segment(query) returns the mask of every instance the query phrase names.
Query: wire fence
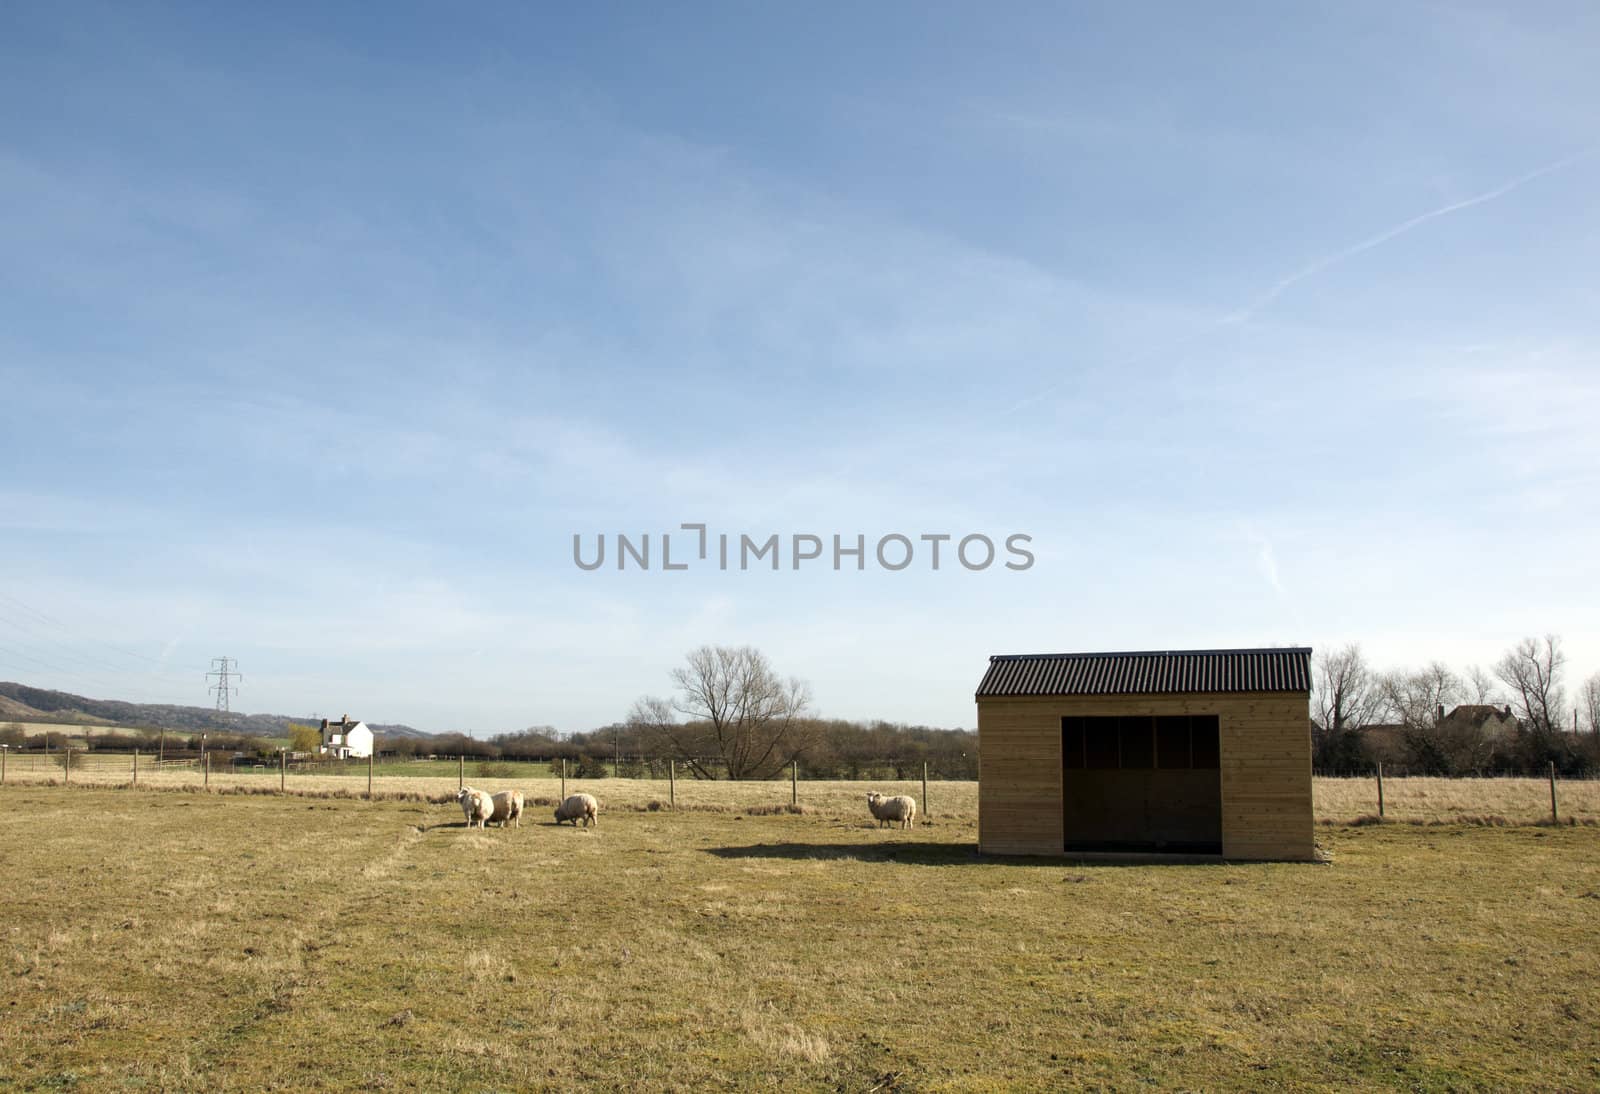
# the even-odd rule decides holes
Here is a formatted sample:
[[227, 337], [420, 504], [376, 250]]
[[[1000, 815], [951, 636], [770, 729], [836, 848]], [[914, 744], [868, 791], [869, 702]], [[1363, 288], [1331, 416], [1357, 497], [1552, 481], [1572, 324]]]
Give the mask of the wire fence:
[[272, 761], [253, 756], [210, 753], [159, 757], [155, 754], [66, 751], [11, 751], [4, 777], [17, 784], [61, 783], [81, 786], [162, 788], [383, 798], [400, 796], [444, 799], [465, 784], [492, 792], [518, 788], [529, 800], [554, 802], [579, 791], [592, 793], [608, 804], [625, 808], [865, 813], [868, 791], [916, 798], [919, 818], [926, 819], [936, 808], [944, 817], [977, 816], [976, 781], [937, 779], [930, 773], [909, 779], [841, 780], [807, 778], [802, 765], [792, 765], [777, 777], [757, 781], [691, 778], [677, 761], [662, 761], [655, 768], [662, 776], [651, 776], [648, 764], [637, 777], [617, 777], [609, 769], [580, 777], [577, 764], [559, 758], [544, 761], [432, 760], [362, 758], [342, 760], [279, 753]]
[[[977, 780], [903, 779], [821, 779], [808, 777], [802, 764], [793, 766], [775, 779], [738, 781], [689, 778], [673, 760], [659, 765], [666, 777], [578, 776], [575, 764], [551, 761], [353, 759], [341, 761], [278, 754], [275, 760], [211, 753], [123, 753], [0, 749], [0, 784], [159, 788], [269, 794], [278, 793], [358, 798], [413, 797], [447, 801], [462, 784], [490, 791], [518, 789], [532, 802], [554, 802], [579, 791], [593, 793], [605, 806], [639, 809], [787, 811], [866, 816], [866, 793], [905, 794], [917, 799], [919, 819], [978, 818]], [[1322, 777], [1313, 778], [1314, 818], [1325, 823], [1394, 822], [1508, 824], [1550, 823], [1600, 824], [1600, 780], [1558, 780], [1552, 771], [1546, 778]]]

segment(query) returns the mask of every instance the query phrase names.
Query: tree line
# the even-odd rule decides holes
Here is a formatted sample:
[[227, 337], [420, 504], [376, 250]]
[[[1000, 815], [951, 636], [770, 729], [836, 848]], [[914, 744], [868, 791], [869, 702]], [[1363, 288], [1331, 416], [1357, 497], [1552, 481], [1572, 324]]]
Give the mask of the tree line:
[[1370, 773], [1380, 761], [1398, 774], [1451, 776], [1544, 775], [1552, 762], [1560, 776], [1572, 778], [1600, 775], [1600, 671], [1568, 689], [1568, 663], [1559, 635], [1521, 639], [1488, 669], [1472, 665], [1458, 671], [1437, 660], [1419, 668], [1379, 670], [1368, 664], [1357, 643], [1317, 654], [1313, 668], [1312, 718], [1313, 766], [1321, 774], [1350, 775]]
[[808, 778], [919, 778], [926, 763], [930, 777], [945, 779], [977, 778], [977, 736], [975, 731], [893, 723], [819, 718], [812, 713], [810, 687], [801, 680], [780, 676], [763, 653], [751, 647], [703, 646], [688, 653], [684, 665], [669, 672], [676, 691], [670, 698], [644, 697], [634, 703], [626, 719], [598, 729], [562, 736], [546, 725], [479, 740], [464, 734], [445, 734], [426, 739], [383, 740], [382, 748], [404, 754], [460, 755], [477, 760], [540, 760], [567, 761], [568, 774], [665, 777], [669, 763], [684, 777], [703, 779], [771, 779], [799, 764]]
[[[925, 763], [932, 778], [976, 779], [979, 747], [975, 731], [893, 723], [820, 718], [812, 711], [809, 685], [778, 673], [764, 654], [751, 647], [702, 646], [669, 674], [674, 689], [668, 697], [641, 696], [621, 721], [590, 731], [562, 735], [546, 725], [480, 739], [460, 732], [420, 737], [378, 734], [378, 749], [383, 755], [468, 757], [476, 761], [550, 761], [579, 777], [605, 775], [664, 777], [669, 762], [686, 778], [771, 779], [798, 763], [809, 778], [919, 778]], [[1542, 775], [1552, 763], [1563, 777], [1600, 776], [1600, 671], [1568, 690], [1566, 657], [1559, 635], [1522, 639], [1489, 668], [1454, 669], [1438, 660], [1414, 669], [1379, 670], [1368, 664], [1358, 644], [1319, 652], [1314, 660], [1310, 726], [1314, 768], [1325, 775], [1369, 774], [1381, 761], [1400, 775]], [[276, 742], [252, 735], [212, 732], [204, 742], [209, 749], [271, 758]], [[158, 730], [96, 734], [91, 747], [106, 749], [153, 748]], [[27, 736], [15, 725], [0, 729], [0, 741], [15, 747], [63, 747], [66, 735], [51, 730]], [[321, 737], [312, 726], [290, 724], [291, 749], [314, 752]], [[202, 745], [201, 735], [166, 733], [168, 749], [195, 751]]]
[[[756, 772], [733, 773], [722, 756], [713, 752], [674, 751], [643, 726], [622, 722], [588, 731], [562, 735], [545, 726], [480, 739], [456, 732], [425, 738], [378, 739], [381, 753], [402, 756], [464, 756], [472, 761], [551, 762], [557, 772], [563, 758], [572, 777], [604, 777], [614, 770], [622, 777], [665, 778], [670, 760], [681, 777], [709, 779], [781, 777], [787, 770], [787, 760], [799, 761], [805, 777], [823, 779], [908, 779], [920, 776], [925, 762], [932, 777], [943, 779], [977, 779], [977, 739], [974, 731], [894, 723], [882, 720], [804, 719], [794, 725], [796, 748], [776, 753], [788, 759], [780, 764], [775, 757]], [[681, 730], [690, 740], [715, 734], [711, 726], [686, 723]]]

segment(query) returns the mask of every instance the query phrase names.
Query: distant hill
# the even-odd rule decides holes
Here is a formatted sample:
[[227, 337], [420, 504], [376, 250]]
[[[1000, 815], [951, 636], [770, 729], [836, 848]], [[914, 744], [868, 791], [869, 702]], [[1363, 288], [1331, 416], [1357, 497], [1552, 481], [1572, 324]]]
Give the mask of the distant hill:
[[[65, 692], [35, 688], [12, 682], [0, 682], [0, 722], [51, 722], [61, 724], [106, 724], [132, 728], [162, 728], [184, 732], [221, 731], [240, 732], [263, 737], [286, 737], [290, 722], [315, 725], [321, 721], [308, 716], [236, 713], [226, 720], [213, 708], [164, 704], [140, 704], [117, 700], [93, 699]], [[430, 734], [402, 724], [384, 725], [367, 723], [376, 734], [397, 737], [428, 738]]]

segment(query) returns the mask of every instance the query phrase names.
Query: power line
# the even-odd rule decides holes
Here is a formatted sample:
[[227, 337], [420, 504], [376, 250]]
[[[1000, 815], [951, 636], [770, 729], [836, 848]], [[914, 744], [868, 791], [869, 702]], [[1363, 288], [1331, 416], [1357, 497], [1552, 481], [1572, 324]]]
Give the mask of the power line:
[[[53, 657], [59, 654], [76, 663], [92, 669], [99, 669], [116, 676], [136, 674], [147, 677], [165, 677], [170, 680], [176, 680], [179, 676], [170, 669], [158, 673], [146, 668], [140, 668], [114, 662], [86, 651], [80, 646], [58, 638], [52, 638], [33, 628], [33, 623], [23, 623], [0, 614], [0, 624], [12, 629], [26, 641]], [[55, 647], [53, 651], [46, 647]]]
[[[0, 602], [0, 623], [15, 630], [32, 643], [43, 643], [61, 648], [70, 660], [91, 667], [98, 667], [116, 675], [140, 671], [149, 675], [160, 675], [174, 681], [178, 680], [178, 674], [165, 662], [131, 651], [101, 638], [80, 637], [62, 621], [0, 591], [0, 601], [8, 601], [25, 613], [25, 617], [6, 617], [4, 604]], [[120, 656], [159, 666], [163, 673], [154, 673], [149, 669], [134, 669], [128, 665], [106, 661], [104, 657], [86, 653], [84, 643], [92, 643]], [[67, 640], [48, 637], [40, 629], [40, 624], [46, 624], [67, 635]]]
[[[79, 634], [61, 620], [6, 592], [0, 592], [0, 607], [21, 614], [10, 617], [0, 612], [0, 623], [16, 631], [26, 642], [34, 645], [52, 659], [42, 658], [31, 652], [0, 646], [0, 654], [36, 667], [63, 674], [113, 694], [134, 695], [147, 701], [170, 703], [171, 698], [124, 680], [129, 675], [175, 680], [179, 677], [166, 662], [101, 639]], [[231, 697], [238, 692], [233, 680], [241, 678], [234, 658], [213, 659], [222, 672], [207, 674], [207, 678], [217, 674], [218, 682], [209, 689], [216, 692], [218, 710], [225, 718], [231, 715]], [[112, 662], [103, 656], [86, 655], [82, 648], [75, 648], [69, 643], [91, 643], [120, 656], [156, 666], [164, 671], [158, 673]], [[64, 633], [67, 640], [47, 636], [39, 630], [42, 624]], [[59, 657], [79, 666], [72, 668], [53, 659]]]
[[5, 647], [0, 647], [0, 652], [32, 662], [41, 667], [86, 679], [91, 679], [78, 672], [60, 665], [48, 662], [26, 653]]
[[[8, 659], [21, 659], [14, 662], [19, 672], [28, 671], [20, 662], [27, 661], [36, 667], [59, 673], [83, 682], [74, 686], [81, 688], [85, 686], [114, 695], [132, 693], [157, 702], [169, 702], [170, 700], [139, 686], [117, 681], [115, 677], [97, 673], [87, 673], [8, 647], [0, 646], [0, 666]], [[52, 690], [48, 688], [38, 688], [43, 691]], [[93, 699], [93, 695], [81, 697]]]
[[[181, 677], [167, 661], [154, 658], [100, 638], [81, 633], [58, 618], [6, 592], [0, 591], [0, 624], [13, 629], [37, 653], [0, 647], [0, 652], [28, 662], [36, 668], [46, 668], [84, 682], [75, 686], [80, 691], [90, 690], [130, 701], [171, 703], [175, 685]], [[155, 669], [114, 661], [87, 648], [88, 643], [124, 658], [151, 666]], [[129, 682], [129, 676], [160, 688], [160, 692]], [[59, 637], [45, 633], [52, 628]], [[18, 670], [28, 671], [17, 661]], [[69, 668], [61, 660], [78, 667]]]
[[[58, 628], [77, 640], [91, 642], [122, 656], [135, 659], [170, 670], [170, 666], [165, 661], [121, 646], [103, 639], [87, 636], [79, 636], [69, 625], [12, 595], [0, 591], [0, 600], [6, 601], [29, 614], [39, 621]], [[8, 621], [14, 626], [20, 626], [17, 622]]]
[[[78, 681], [74, 690], [89, 696], [99, 695], [132, 700], [170, 702], [178, 676], [170, 671], [161, 673], [116, 664], [55, 639], [31, 632], [0, 615], [0, 624], [11, 626], [24, 641], [23, 648], [0, 646], [0, 663], [0, 674], [9, 659], [22, 674], [42, 668], [71, 677]], [[159, 695], [140, 684], [152, 684], [161, 688]], [[31, 668], [23, 665], [24, 661], [31, 663]], [[9, 637], [0, 633], [0, 640]]]

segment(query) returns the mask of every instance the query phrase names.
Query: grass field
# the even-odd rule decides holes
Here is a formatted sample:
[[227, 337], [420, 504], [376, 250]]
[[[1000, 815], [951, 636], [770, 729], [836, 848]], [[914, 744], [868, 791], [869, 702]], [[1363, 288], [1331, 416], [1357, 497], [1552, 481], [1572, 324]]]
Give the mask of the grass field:
[[607, 812], [596, 830], [557, 829], [538, 813], [517, 830], [466, 831], [452, 804], [19, 786], [0, 791], [0, 907], [7, 975], [0, 987], [0, 1088], [38, 1089], [687, 1089], [1000, 1090], [1069, 1086], [1215, 1088], [1355, 1086], [1419, 1089], [1594, 1088], [1600, 1081], [1600, 828], [1375, 825], [1318, 829], [1331, 865], [1120, 866], [979, 859], [972, 817], [943, 818], [909, 832], [875, 829], [854, 813]]

